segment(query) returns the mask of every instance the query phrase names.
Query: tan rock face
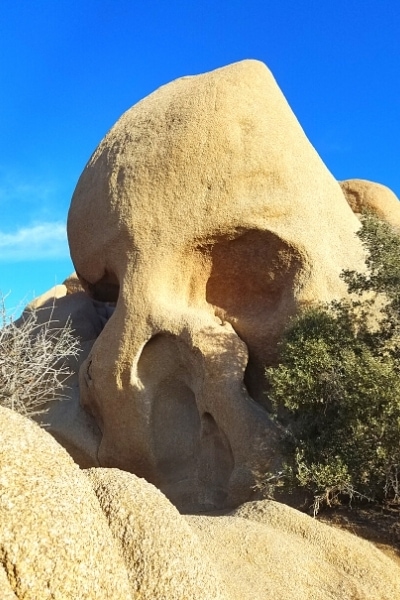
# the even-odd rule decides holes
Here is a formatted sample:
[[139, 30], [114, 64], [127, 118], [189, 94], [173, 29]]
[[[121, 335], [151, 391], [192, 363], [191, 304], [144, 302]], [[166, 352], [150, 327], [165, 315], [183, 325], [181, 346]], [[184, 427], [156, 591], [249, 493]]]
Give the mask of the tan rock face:
[[205, 553], [195, 533], [177, 510], [157, 488], [130, 473], [114, 469], [93, 468], [85, 472], [89, 478], [103, 510], [115, 539], [119, 544], [128, 572], [133, 596], [142, 600], [180, 600], [184, 599], [203, 600], [228, 600], [221, 578], [214, 565], [213, 556]]
[[352, 179], [340, 182], [340, 185], [349, 204], [354, 213], [359, 216], [365, 211], [370, 211], [380, 218], [395, 227], [400, 227], [400, 202], [396, 195], [387, 187], [381, 184], [359, 179]]
[[63, 448], [47, 433], [26, 418], [0, 406], [0, 598], [16, 598], [20, 600], [103, 600], [129, 600], [131, 596], [126, 568], [95, 495], [88, 481]]
[[248, 498], [253, 482], [252, 472], [261, 460], [264, 468], [274, 468], [279, 460], [275, 430], [263, 408], [252, 399], [263, 402], [263, 367], [275, 360], [277, 340], [287, 319], [301, 304], [341, 296], [344, 288], [338, 276], [343, 268], [356, 268], [362, 263], [361, 251], [354, 233], [359, 225], [336, 182], [312, 148], [269, 71], [258, 61], [246, 61], [200, 76], [183, 78], [163, 87], [125, 113], [100, 144], [82, 174], [73, 197], [68, 219], [68, 233], [72, 258], [84, 288], [98, 301], [117, 302], [116, 308], [80, 371], [81, 402], [93, 413], [103, 433], [98, 456], [101, 465], [117, 467], [134, 472], [157, 485], [181, 508], [236, 505]]
[[286, 600], [291, 597], [300, 600], [391, 600], [400, 597], [400, 574], [398, 566], [371, 544], [348, 533], [336, 530], [284, 505], [270, 501], [248, 502], [226, 516], [182, 516], [157, 488], [132, 474], [115, 469], [94, 468], [82, 472], [52, 437], [24, 417], [0, 407], [1, 450], [0, 455], [0, 598], [6, 600], [207, 600]]
[[[68, 324], [79, 339], [80, 351], [78, 357], [69, 357], [68, 366], [71, 375], [65, 383], [62, 400], [58, 399], [49, 400], [46, 404], [46, 412], [36, 416], [35, 420], [54, 436], [57, 441], [62, 444], [77, 463], [83, 467], [98, 466], [97, 454], [101, 436], [100, 431], [93, 417], [84, 410], [80, 403], [78, 370], [80, 366], [87, 357], [94, 342], [101, 332], [106, 321], [107, 307], [92, 300], [83, 291], [67, 292], [67, 287], [63, 285], [55, 288], [37, 298], [26, 307], [21, 317], [16, 321], [16, 325], [22, 325], [25, 319], [29, 319], [34, 311], [38, 327], [46, 326], [51, 334], [57, 336], [59, 331]], [[55, 295], [60, 287], [63, 294]]]
[[213, 563], [221, 575], [231, 600], [258, 600], [269, 598], [276, 600], [294, 599], [299, 600], [389, 600], [400, 596], [400, 574], [398, 566], [370, 543], [360, 539], [347, 532], [340, 531], [318, 522], [312, 518], [284, 505], [269, 501], [245, 503], [229, 516], [191, 516], [186, 519], [198, 536], [205, 553], [213, 558]]

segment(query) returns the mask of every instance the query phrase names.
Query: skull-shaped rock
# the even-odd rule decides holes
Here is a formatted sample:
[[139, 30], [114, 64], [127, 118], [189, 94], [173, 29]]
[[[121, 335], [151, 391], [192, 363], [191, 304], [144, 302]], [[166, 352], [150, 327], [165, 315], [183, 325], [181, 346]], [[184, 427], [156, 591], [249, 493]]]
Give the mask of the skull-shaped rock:
[[183, 78], [161, 88], [125, 113], [102, 141], [80, 177], [69, 212], [68, 231], [72, 257], [83, 286], [94, 299], [116, 303], [115, 311], [102, 331], [80, 373], [81, 402], [93, 413], [103, 433], [98, 456], [101, 465], [119, 467], [147, 478], [183, 509], [239, 504], [249, 498], [256, 469], [273, 470], [279, 462], [278, 438], [263, 403], [263, 367], [274, 362], [276, 345], [288, 316], [302, 304], [343, 295], [340, 270], [361, 265], [362, 253], [354, 233], [358, 224], [339, 187], [305, 136], [268, 69], [258, 61], [244, 61], [203, 75]]

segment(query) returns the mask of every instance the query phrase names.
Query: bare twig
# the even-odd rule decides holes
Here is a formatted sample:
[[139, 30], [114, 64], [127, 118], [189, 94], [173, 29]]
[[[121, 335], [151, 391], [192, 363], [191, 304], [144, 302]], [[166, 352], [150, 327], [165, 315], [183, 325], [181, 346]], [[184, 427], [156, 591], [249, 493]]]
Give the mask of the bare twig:
[[44, 323], [39, 323], [37, 310], [27, 312], [17, 325], [6, 314], [4, 299], [1, 295], [0, 300], [0, 405], [9, 408], [29, 417], [46, 412], [45, 403], [50, 400], [64, 397], [63, 391], [67, 380], [71, 373], [66, 360], [72, 357], [76, 357], [79, 351], [79, 341], [73, 334], [70, 323], [60, 327], [51, 317]]

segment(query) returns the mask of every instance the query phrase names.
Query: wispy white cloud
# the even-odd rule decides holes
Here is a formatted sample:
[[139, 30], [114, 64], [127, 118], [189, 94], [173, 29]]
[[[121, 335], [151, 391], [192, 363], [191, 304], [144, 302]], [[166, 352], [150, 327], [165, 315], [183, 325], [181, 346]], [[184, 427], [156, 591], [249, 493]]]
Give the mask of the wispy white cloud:
[[0, 203], [5, 204], [11, 202], [17, 202], [36, 205], [39, 203], [45, 203], [54, 199], [59, 187], [54, 179], [43, 175], [21, 172], [17, 169], [0, 164]]
[[65, 258], [69, 255], [65, 223], [59, 222], [44, 222], [20, 228], [14, 232], [0, 232], [0, 262], [40, 260], [47, 259]]
[[23, 202], [31, 202], [35, 203], [39, 201], [47, 201], [55, 193], [55, 186], [50, 183], [26, 183], [9, 180], [3, 181], [0, 182], [0, 202], [9, 201], [13, 201], [17, 200]]
[[64, 221], [68, 208], [70, 193], [66, 190], [61, 181], [39, 173], [28, 173], [20, 172], [12, 167], [8, 169], [0, 163], [0, 231], [8, 234], [12, 231], [22, 231], [26, 224], [45, 224]]

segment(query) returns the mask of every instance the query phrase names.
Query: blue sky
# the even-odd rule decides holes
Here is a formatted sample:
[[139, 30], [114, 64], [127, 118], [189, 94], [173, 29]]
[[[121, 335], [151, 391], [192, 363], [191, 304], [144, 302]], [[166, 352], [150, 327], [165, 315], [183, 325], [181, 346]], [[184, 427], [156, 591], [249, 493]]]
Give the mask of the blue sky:
[[10, 310], [59, 283], [72, 272], [65, 232], [66, 218], [71, 196], [79, 176], [91, 154], [106, 132], [126, 109], [161, 85], [180, 76], [204, 72], [244, 58], [258, 58], [268, 65], [309, 138], [336, 179], [363, 178], [386, 184], [400, 197], [400, 11], [398, 0], [302, 0], [219, 0], [188, 1], [68, 0], [2, 0], [0, 18], [0, 286]]

